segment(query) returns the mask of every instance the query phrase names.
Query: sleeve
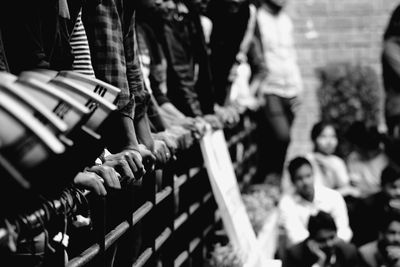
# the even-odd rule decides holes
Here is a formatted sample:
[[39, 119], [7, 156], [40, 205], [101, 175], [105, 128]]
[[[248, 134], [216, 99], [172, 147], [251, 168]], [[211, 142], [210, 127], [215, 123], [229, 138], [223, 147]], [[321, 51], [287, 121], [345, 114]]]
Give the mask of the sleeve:
[[134, 120], [137, 121], [143, 118], [146, 113], [148, 104], [150, 99], [149, 94], [145, 87], [142, 74], [138, 51], [138, 45], [136, 37], [135, 24], [135, 15], [133, 15], [129, 26], [128, 31], [124, 38], [124, 47], [126, 62], [126, 72], [130, 94], [134, 95], [135, 103], [134, 116]]
[[386, 90], [391, 89], [396, 89], [396, 92], [400, 90], [396, 85], [400, 83], [400, 4], [395, 10], [392, 15], [389, 22], [384, 34], [383, 42], [382, 61], [383, 73], [383, 77], [384, 83]]
[[293, 254], [289, 249], [285, 254], [285, 255], [282, 260], [282, 267], [298, 267], [298, 262], [295, 258]]
[[287, 239], [290, 244], [295, 244], [300, 242], [306, 239], [309, 235], [308, 231], [305, 226], [300, 219], [296, 212], [296, 207], [293, 201], [289, 195], [282, 198], [279, 204], [279, 208], [280, 216], [281, 223], [284, 228]]
[[400, 75], [400, 36], [392, 36], [387, 38], [384, 42], [383, 47], [383, 58], [386, 62], [391, 68], [391, 70], [397, 74], [399, 77]]
[[143, 67], [147, 68], [147, 71], [143, 71], [144, 79], [148, 79], [148, 83], [150, 87], [151, 94], [151, 98], [154, 98], [156, 100], [157, 104], [161, 105], [169, 101], [168, 97], [163, 93], [167, 91], [166, 84], [167, 65], [166, 60], [162, 53], [162, 49], [161, 46], [154, 36], [152, 29], [143, 23], [138, 23], [136, 26], [138, 45], [139, 49], [138, 49]]
[[337, 236], [347, 242], [351, 240], [352, 236], [352, 232], [349, 225], [349, 220], [347, 208], [346, 204], [342, 196], [337, 192], [332, 190], [331, 192], [332, 196], [331, 202], [333, 205], [332, 216], [334, 217], [337, 227]]
[[168, 95], [175, 106], [187, 116], [201, 116], [202, 114], [200, 103], [198, 99], [198, 96], [195, 90], [194, 67], [192, 60], [189, 58], [181, 41], [177, 40], [174, 35], [174, 31], [172, 27], [165, 26], [164, 30], [165, 42], [165, 50], [168, 61]]
[[251, 68], [252, 74], [252, 75], [251, 79], [254, 80], [258, 79], [259, 80], [263, 80], [267, 77], [268, 73], [266, 64], [263, 57], [259, 55], [263, 55], [261, 41], [257, 35], [255, 35], [250, 45], [248, 53], [248, 61]]
[[133, 119], [135, 102], [134, 95], [131, 93], [128, 85], [126, 69], [125, 54], [123, 40], [123, 34], [121, 21], [114, 1], [104, 0], [94, 5], [89, 1], [83, 5], [82, 12], [82, 18], [88, 39], [93, 67], [96, 78], [115, 86], [121, 90], [117, 102], [118, 109], [121, 115]]

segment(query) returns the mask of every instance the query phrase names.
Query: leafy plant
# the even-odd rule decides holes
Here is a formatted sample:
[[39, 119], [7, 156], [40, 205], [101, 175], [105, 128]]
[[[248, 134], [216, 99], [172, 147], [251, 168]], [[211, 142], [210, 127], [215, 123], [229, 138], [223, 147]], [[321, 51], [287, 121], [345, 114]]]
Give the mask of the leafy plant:
[[355, 64], [344, 62], [342, 63], [331, 63], [324, 67], [317, 70], [321, 85], [317, 93], [320, 106], [322, 120], [331, 122], [337, 130], [339, 139], [342, 139], [349, 126], [356, 121], [362, 121], [368, 126], [377, 126], [379, 122], [379, 113], [381, 109], [381, 105], [383, 96], [383, 91], [380, 85], [378, 77], [375, 71], [371, 67], [360, 64]]
[[276, 206], [278, 194], [277, 190], [271, 190], [274, 188], [263, 185], [253, 185], [248, 191], [248, 192], [242, 195], [242, 198], [248, 215], [251, 223], [256, 234], [258, 234], [264, 225], [272, 209]]
[[240, 256], [240, 252], [236, 251], [231, 244], [223, 245], [219, 243], [217, 243], [214, 248], [215, 249], [211, 252], [211, 256], [208, 262], [209, 266], [212, 267], [242, 267], [243, 263]]

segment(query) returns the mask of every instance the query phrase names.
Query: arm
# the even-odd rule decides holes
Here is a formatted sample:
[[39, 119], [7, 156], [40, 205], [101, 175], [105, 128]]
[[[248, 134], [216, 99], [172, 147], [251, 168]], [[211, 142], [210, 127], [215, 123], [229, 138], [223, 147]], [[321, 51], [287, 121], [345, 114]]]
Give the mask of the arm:
[[288, 196], [284, 196], [279, 204], [279, 207], [281, 222], [285, 230], [287, 238], [289, 244], [294, 244], [302, 241], [307, 238], [309, 234], [307, 228], [306, 230], [306, 225], [304, 225], [296, 211], [296, 206], [291, 196], [287, 195]]
[[252, 74], [250, 85], [250, 91], [252, 95], [256, 94], [262, 83], [266, 78], [268, 74], [267, 67], [263, 56], [261, 58], [260, 55], [265, 55], [263, 51], [260, 37], [256, 33], [254, 36], [248, 52], [248, 58], [249, 64], [251, 68]]
[[334, 217], [336, 225], [337, 225], [337, 235], [342, 239], [347, 242], [349, 242], [352, 236], [352, 232], [349, 225], [349, 221], [347, 207], [345, 202], [343, 198], [338, 192], [334, 191], [332, 191], [332, 198], [331, 202], [333, 205], [332, 216]]
[[106, 127], [105, 139], [107, 148], [115, 155], [108, 156], [105, 160], [105, 165], [118, 168], [122, 177], [134, 178], [140, 178], [143, 174], [143, 165], [141, 161], [142, 157], [138, 152], [138, 144], [135, 131], [133, 124], [135, 101], [134, 97], [128, 85], [126, 70], [123, 66], [125, 66], [125, 50], [122, 42], [123, 36], [123, 32], [120, 17], [113, 1], [103, 1], [95, 6], [85, 2], [82, 9], [82, 20], [84, 24], [88, 39], [90, 49], [93, 68], [98, 79], [113, 85], [122, 90], [117, 99], [118, 112], [110, 127]]
[[176, 39], [173, 28], [166, 25], [164, 28], [165, 47], [164, 48], [168, 62], [168, 74], [167, 72], [169, 82], [168, 87], [169, 92], [168, 95], [177, 108], [182, 111], [185, 115], [194, 117], [202, 115], [200, 103], [195, 88], [194, 71], [193, 58], [188, 58], [187, 52], [180, 41]]

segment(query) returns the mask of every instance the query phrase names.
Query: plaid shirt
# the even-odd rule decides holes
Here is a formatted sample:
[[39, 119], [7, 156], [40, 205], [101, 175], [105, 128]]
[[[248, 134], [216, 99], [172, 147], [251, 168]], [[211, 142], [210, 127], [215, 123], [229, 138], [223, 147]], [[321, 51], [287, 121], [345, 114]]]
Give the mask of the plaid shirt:
[[122, 114], [136, 120], [140, 119], [144, 114], [148, 95], [144, 89], [143, 81], [137, 54], [137, 44], [134, 27], [134, 21], [135, 21], [133, 8], [127, 8], [128, 3], [123, 0], [102, 0], [100, 3], [93, 5], [92, 2], [87, 2], [82, 9], [82, 18], [88, 38], [94, 71], [97, 78], [113, 85], [121, 89], [117, 104], [118, 108]]

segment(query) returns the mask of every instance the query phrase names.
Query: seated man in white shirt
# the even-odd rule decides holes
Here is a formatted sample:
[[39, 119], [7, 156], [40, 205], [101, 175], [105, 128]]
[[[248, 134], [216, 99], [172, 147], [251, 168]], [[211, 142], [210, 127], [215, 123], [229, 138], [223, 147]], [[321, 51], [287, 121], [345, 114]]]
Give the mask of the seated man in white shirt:
[[288, 168], [291, 180], [294, 186], [294, 191], [283, 196], [279, 204], [279, 208], [281, 215], [281, 222], [286, 234], [288, 246], [305, 240], [309, 235], [307, 228], [307, 224], [310, 216], [321, 210], [331, 214], [334, 219], [337, 226], [337, 236], [345, 241], [350, 241], [352, 236], [352, 232], [349, 226], [349, 222], [346, 204], [342, 196], [336, 191], [320, 185], [316, 185], [314, 181], [314, 175], [311, 163], [306, 158], [298, 157], [290, 161]]

